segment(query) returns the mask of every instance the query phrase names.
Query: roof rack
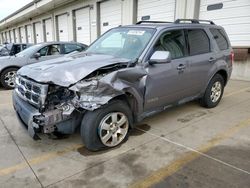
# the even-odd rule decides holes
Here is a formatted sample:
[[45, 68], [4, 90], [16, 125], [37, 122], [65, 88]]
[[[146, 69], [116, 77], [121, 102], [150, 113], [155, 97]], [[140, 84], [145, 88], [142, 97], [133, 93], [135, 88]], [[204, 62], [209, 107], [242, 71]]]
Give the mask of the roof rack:
[[200, 22], [207, 22], [212, 25], [216, 25], [215, 24], [213, 21], [209, 20], [205, 20], [191, 19], [177, 19], [177, 21], [176, 19], [174, 23], [178, 24], [184, 21], [184, 22], [187, 21], [188, 21], [195, 24], [200, 24]]
[[136, 25], [138, 25], [144, 23], [172, 23], [174, 22], [160, 21], [147, 21], [149, 20], [145, 21], [146, 20], [142, 21], [144, 20], [137, 22]]

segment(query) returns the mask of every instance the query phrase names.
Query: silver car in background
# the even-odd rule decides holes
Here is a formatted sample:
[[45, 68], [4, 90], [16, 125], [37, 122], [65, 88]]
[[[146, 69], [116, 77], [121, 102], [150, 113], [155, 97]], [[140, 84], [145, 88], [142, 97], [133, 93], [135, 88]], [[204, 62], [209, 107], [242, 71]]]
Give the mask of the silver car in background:
[[28, 48], [13, 56], [0, 57], [0, 82], [2, 86], [6, 89], [10, 89], [14, 88], [15, 84], [15, 78], [17, 70], [21, 68], [23, 66], [43, 61], [56, 58], [74, 51], [80, 51], [78, 52], [84, 51], [87, 46], [83, 44], [74, 42], [50, 42], [46, 43], [41, 43]]

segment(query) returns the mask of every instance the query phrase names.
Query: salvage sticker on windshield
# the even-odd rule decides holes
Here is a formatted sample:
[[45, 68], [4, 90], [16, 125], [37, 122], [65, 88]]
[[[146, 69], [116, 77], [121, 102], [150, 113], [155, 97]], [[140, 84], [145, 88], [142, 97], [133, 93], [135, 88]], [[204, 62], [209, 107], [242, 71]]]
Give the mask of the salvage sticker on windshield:
[[127, 34], [130, 35], [140, 35], [140, 36], [144, 34], [145, 32], [146, 31], [136, 30], [129, 30]]

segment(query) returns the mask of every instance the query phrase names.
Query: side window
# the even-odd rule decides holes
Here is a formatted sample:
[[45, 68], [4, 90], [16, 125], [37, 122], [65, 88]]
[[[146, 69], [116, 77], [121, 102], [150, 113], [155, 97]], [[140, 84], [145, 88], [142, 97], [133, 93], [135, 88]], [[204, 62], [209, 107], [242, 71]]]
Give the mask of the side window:
[[80, 52], [84, 51], [86, 47], [85, 46], [77, 45], [76, 49], [77, 48], [76, 50]]
[[41, 56], [47, 56], [49, 47], [47, 46], [43, 48], [38, 51], [38, 54], [39, 52]]
[[202, 54], [210, 52], [210, 42], [208, 37], [205, 31], [201, 29], [190, 29], [192, 30], [187, 30], [188, 34], [189, 51], [190, 55], [195, 55]]
[[27, 45], [25, 44], [23, 44], [22, 48], [23, 50], [27, 48]]
[[219, 29], [210, 29], [210, 31], [212, 34], [220, 50], [225, 50], [229, 48], [229, 45], [225, 35], [224, 31]]
[[14, 48], [14, 54], [16, 54], [20, 52], [21, 52], [21, 46], [19, 45], [15, 45], [13, 46]]
[[77, 50], [78, 51], [80, 50], [77, 49], [77, 45], [75, 44], [65, 44], [64, 47], [64, 53], [67, 54]]
[[174, 59], [180, 58], [185, 56], [185, 38], [183, 32], [183, 30], [172, 30], [174, 31], [169, 31], [165, 32], [162, 34], [157, 42], [154, 47], [154, 51], [169, 51], [173, 60]]
[[60, 45], [54, 44], [56, 45], [52, 45], [48, 46], [49, 50], [47, 55], [60, 55], [61, 54]]

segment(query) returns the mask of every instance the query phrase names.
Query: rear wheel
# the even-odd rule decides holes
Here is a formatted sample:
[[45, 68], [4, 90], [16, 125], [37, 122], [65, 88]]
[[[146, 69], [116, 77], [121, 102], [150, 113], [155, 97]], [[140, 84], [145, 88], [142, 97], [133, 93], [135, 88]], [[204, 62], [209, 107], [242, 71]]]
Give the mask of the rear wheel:
[[82, 121], [81, 130], [81, 134], [83, 142], [88, 149], [92, 151], [97, 151], [101, 149], [114, 147], [120, 144], [127, 139], [128, 135], [129, 128], [132, 122], [132, 118], [131, 111], [127, 104], [120, 100], [114, 100], [109, 103], [101, 108], [94, 111], [88, 111], [84, 116]]
[[201, 100], [201, 105], [208, 108], [212, 108], [217, 106], [221, 99], [224, 91], [224, 86], [225, 82], [223, 78], [220, 74], [216, 74], [211, 80], [210, 83], [209, 83], [204, 95]]
[[16, 74], [18, 69], [16, 68], [9, 68], [5, 70], [1, 73], [1, 78], [0, 78], [2, 86], [6, 89], [13, 89], [15, 86], [15, 80]]

